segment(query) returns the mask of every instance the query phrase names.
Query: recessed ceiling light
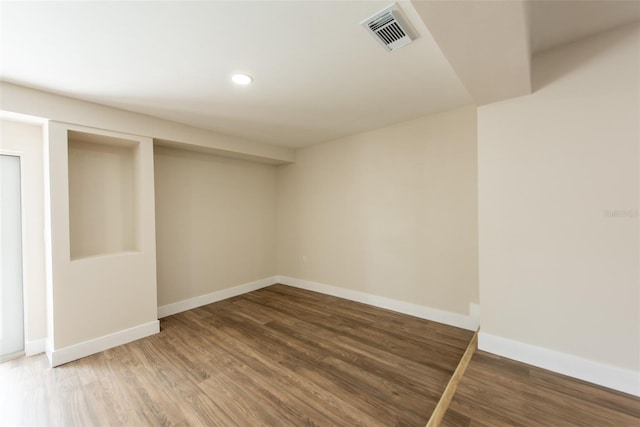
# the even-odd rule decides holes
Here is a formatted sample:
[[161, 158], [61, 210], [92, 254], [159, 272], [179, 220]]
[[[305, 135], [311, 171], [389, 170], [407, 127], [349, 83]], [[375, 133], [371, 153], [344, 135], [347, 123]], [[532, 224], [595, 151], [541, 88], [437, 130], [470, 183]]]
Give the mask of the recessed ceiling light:
[[251, 83], [252, 83], [253, 79], [252, 77], [246, 74], [234, 74], [231, 78], [234, 83], [240, 85], [247, 85]]

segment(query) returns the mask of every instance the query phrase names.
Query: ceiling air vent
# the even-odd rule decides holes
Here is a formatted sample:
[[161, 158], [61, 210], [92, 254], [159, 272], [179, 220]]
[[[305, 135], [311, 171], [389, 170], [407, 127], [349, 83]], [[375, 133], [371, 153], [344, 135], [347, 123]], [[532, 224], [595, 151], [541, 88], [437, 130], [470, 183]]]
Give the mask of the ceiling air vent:
[[371, 16], [360, 24], [375, 37], [383, 46], [386, 50], [391, 51], [407, 45], [418, 37], [396, 4], [394, 4]]

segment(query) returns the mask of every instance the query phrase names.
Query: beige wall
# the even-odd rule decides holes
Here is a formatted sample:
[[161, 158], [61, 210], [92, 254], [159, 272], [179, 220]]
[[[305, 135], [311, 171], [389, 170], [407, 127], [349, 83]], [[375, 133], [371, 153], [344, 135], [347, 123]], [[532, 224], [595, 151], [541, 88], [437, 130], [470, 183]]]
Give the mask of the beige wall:
[[476, 141], [476, 108], [468, 107], [434, 115], [298, 150], [296, 164], [278, 166], [278, 274], [355, 290], [449, 311], [466, 314], [469, 303], [478, 301], [477, 265]]
[[238, 285], [276, 275], [276, 168], [272, 166], [198, 153], [155, 146], [157, 263], [158, 275], [158, 305], [162, 306]]
[[23, 274], [23, 285], [25, 289], [25, 341], [29, 352], [29, 343], [46, 338], [46, 295], [44, 233], [44, 196], [43, 131], [42, 126], [17, 122], [9, 120], [0, 120], [0, 152], [4, 154], [19, 154], [21, 158], [21, 170], [23, 213], [23, 244], [23, 263], [25, 267]]
[[[69, 360], [73, 354], [67, 348], [129, 329], [142, 328], [149, 332], [157, 322], [155, 218], [153, 160], [152, 139], [54, 122], [49, 122], [48, 150], [50, 197], [51, 248], [50, 255], [52, 270], [51, 296], [52, 300], [50, 319], [52, 330], [49, 338], [53, 365]], [[134, 165], [134, 181], [137, 188], [136, 195], [135, 226], [137, 241], [137, 252], [102, 253], [88, 258], [71, 259], [70, 220], [77, 220], [70, 217], [68, 134], [69, 130], [98, 135], [110, 139], [128, 140], [130, 144], [135, 144], [137, 153]]]
[[481, 107], [478, 113], [479, 203], [481, 332], [626, 369], [640, 371], [640, 301], [638, 231], [639, 157], [640, 41], [639, 26], [629, 26], [544, 53], [534, 58], [535, 94]]
[[167, 144], [183, 145], [192, 149], [212, 152], [228, 156], [236, 156], [272, 164], [277, 164], [295, 161], [294, 150], [290, 148], [252, 141], [146, 115], [131, 112], [94, 103], [53, 94], [0, 81], [0, 110], [57, 121], [145, 136], [160, 140]]
[[69, 165], [69, 200], [71, 259], [82, 258], [97, 255], [137, 250], [135, 223], [135, 201], [137, 197], [134, 182], [135, 157], [136, 147], [111, 145], [70, 139], [68, 147]]
[[[638, 202], [639, 196], [639, 30], [636, 24], [535, 56], [533, 66], [535, 94], [480, 107], [469, 106], [298, 150], [296, 163], [277, 167], [189, 151], [155, 146], [155, 191], [146, 191], [146, 211], [139, 211], [147, 231], [155, 229], [157, 245], [141, 240], [142, 264], [129, 255], [70, 261], [67, 148], [61, 148], [64, 125], [54, 123], [51, 159], [53, 280], [65, 285], [54, 287], [55, 350], [155, 319], [158, 307], [278, 274], [464, 314], [470, 302], [478, 302], [478, 273], [483, 333], [630, 370], [640, 371], [640, 303]], [[46, 114], [62, 104], [68, 117], [109, 127], [150, 131], [158, 121], [43, 94], [46, 106], [42, 111], [20, 88], [10, 87], [16, 111]], [[198, 141], [194, 146], [233, 152], [230, 143], [205, 145], [210, 135], [169, 125], [162, 131], [176, 139]], [[290, 151], [259, 152], [251, 145], [239, 150], [264, 159], [288, 161], [294, 157]], [[113, 284], [113, 271], [129, 271], [131, 276], [108, 295], [103, 292]], [[29, 339], [40, 338], [45, 327], [43, 319], [32, 321], [37, 327]], [[131, 285], [143, 277], [146, 286], [132, 291]], [[29, 280], [36, 284], [43, 273], [36, 269]], [[35, 297], [32, 306], [45, 305], [43, 295]], [[157, 304], [155, 285], [156, 258], [158, 279]]]

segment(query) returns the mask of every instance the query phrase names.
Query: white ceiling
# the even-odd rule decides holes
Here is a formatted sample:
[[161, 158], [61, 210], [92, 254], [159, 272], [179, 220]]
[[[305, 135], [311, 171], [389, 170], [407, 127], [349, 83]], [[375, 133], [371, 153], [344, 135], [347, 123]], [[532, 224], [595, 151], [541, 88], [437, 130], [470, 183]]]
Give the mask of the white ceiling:
[[[228, 2], [26, 2], [2, 4], [2, 61], [0, 77], [6, 81], [168, 119], [250, 139], [288, 146], [304, 146], [473, 102], [409, 3], [401, 3], [421, 37], [412, 44], [391, 53], [387, 52], [360, 26], [360, 22], [388, 5], [388, 1], [338, 1], [254, 2], [232, 1]], [[249, 87], [234, 87], [229, 80], [231, 74], [238, 71], [250, 73], [256, 81]]]
[[559, 45], [575, 41], [581, 38], [619, 26], [636, 21], [640, 19], [640, 0], [533, 0], [532, 4], [531, 15], [532, 26], [531, 31], [531, 46], [534, 53], [549, 49]]
[[[421, 37], [413, 43], [389, 54], [360, 25], [361, 21], [388, 5], [391, 1], [318, 1], [90, 2], [0, 2], [0, 80], [138, 112], [252, 140], [293, 147], [325, 141], [474, 102], [409, 0], [399, 3]], [[607, 5], [584, 5], [603, 2], [573, 1], [535, 1], [532, 10], [532, 49], [540, 50], [639, 18], [633, 7], [639, 2], [606, 1]], [[233, 86], [229, 79], [233, 72], [247, 72], [256, 79], [250, 87]]]

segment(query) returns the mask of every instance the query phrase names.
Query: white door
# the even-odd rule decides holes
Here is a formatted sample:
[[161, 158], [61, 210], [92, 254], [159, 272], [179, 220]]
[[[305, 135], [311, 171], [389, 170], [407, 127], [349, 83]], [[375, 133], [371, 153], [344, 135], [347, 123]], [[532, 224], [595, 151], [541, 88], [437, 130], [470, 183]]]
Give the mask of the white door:
[[22, 261], [21, 188], [20, 157], [8, 155], [0, 155], [0, 360], [9, 358], [24, 351], [23, 302]]

